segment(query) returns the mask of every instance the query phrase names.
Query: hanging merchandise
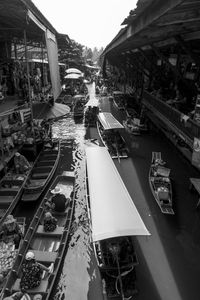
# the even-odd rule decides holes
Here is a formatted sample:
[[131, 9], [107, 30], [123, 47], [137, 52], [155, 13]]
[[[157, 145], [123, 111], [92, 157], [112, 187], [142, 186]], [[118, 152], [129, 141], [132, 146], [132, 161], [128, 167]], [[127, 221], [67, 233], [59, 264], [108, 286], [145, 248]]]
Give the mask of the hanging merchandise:
[[20, 110], [21, 122], [24, 123], [30, 121], [31, 121], [31, 110], [29, 107], [28, 109], [24, 109]]
[[200, 120], [200, 95], [197, 95], [197, 96], [194, 112], [194, 121], [198, 122], [199, 124]]
[[195, 137], [194, 138], [193, 146], [192, 161], [192, 165], [193, 165], [199, 169], [200, 169], [200, 139], [199, 139]]

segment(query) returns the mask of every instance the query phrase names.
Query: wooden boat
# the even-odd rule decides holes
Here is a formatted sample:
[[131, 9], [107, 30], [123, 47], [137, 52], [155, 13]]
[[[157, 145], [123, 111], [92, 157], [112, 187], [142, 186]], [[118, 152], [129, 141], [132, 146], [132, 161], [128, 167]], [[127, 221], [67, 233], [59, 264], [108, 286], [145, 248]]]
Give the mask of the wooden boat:
[[[13, 266], [16, 258], [21, 247], [23, 242], [23, 238], [20, 242], [19, 247], [17, 249], [13, 243], [9, 243], [7, 244], [2, 241], [2, 237], [0, 237], [0, 274], [5, 276], [3, 277], [5, 278], [0, 278], [2, 279], [0, 283], [0, 290], [2, 290], [5, 285], [7, 279], [9, 275], [9, 273]], [[25, 222], [26, 218], [22, 217], [16, 217], [17, 222], [22, 230], [23, 236], [25, 232]]]
[[24, 187], [23, 193], [21, 199], [21, 201], [34, 201], [38, 200], [38, 199], [43, 192], [47, 185], [51, 179], [57, 167], [59, 161], [60, 153], [60, 142], [58, 141], [54, 141], [52, 147], [48, 148], [45, 146], [36, 160], [30, 173], [27, 181]]
[[105, 147], [96, 147], [86, 147], [87, 176], [88, 200], [88, 215], [91, 221], [92, 235], [92, 240], [97, 263], [104, 287], [104, 292], [107, 298], [120, 297], [120, 299], [130, 298], [137, 292], [136, 281], [136, 268], [138, 261], [134, 245], [134, 236], [145, 235], [150, 235], [144, 224], [116, 168], [114, 163]]
[[167, 214], [174, 214], [174, 211], [172, 207], [172, 186], [171, 181], [169, 176], [170, 174], [170, 169], [167, 168], [163, 165], [166, 164], [162, 161], [161, 152], [152, 152], [152, 159], [149, 174], [149, 182], [152, 193], [157, 203], [160, 208], [162, 213]]
[[99, 113], [98, 116], [97, 125], [97, 129], [103, 143], [108, 150], [112, 158], [117, 158], [119, 159], [128, 157], [128, 149], [126, 145], [125, 141], [121, 134], [120, 135], [119, 129], [124, 129], [124, 126], [119, 122], [114, 117], [111, 113], [106, 112], [104, 113]]
[[114, 93], [113, 91], [113, 102], [118, 109], [120, 110], [124, 110], [125, 108], [125, 95], [124, 93], [119, 91], [115, 91]]
[[1, 179], [0, 184], [0, 227], [7, 215], [11, 214], [20, 199], [21, 196], [23, 192], [24, 187], [26, 184], [29, 175], [31, 171], [32, 170], [29, 171], [25, 174], [16, 174], [12, 169]]
[[[24, 238], [24, 241], [20, 249], [11, 272], [4, 288], [2, 294], [4, 297], [20, 290], [20, 280], [21, 268], [25, 258], [27, 251], [34, 252], [36, 260], [47, 267], [51, 266], [52, 272], [44, 275], [44, 277], [38, 287], [26, 291], [33, 300], [34, 294], [41, 294], [43, 300], [51, 299], [50, 297], [56, 278], [69, 238], [74, 209], [75, 195], [74, 191], [75, 189], [75, 176], [70, 172], [66, 172], [66, 175], [60, 175], [56, 177], [49, 190], [46, 194], [41, 203], [30, 225]], [[70, 197], [70, 200], [66, 209], [63, 213], [56, 213], [54, 210], [52, 213], [58, 221], [58, 227], [52, 232], [44, 232], [43, 220], [45, 211], [45, 205], [46, 199], [49, 199], [52, 195], [50, 191], [56, 187], [59, 187], [64, 195], [68, 198]]]

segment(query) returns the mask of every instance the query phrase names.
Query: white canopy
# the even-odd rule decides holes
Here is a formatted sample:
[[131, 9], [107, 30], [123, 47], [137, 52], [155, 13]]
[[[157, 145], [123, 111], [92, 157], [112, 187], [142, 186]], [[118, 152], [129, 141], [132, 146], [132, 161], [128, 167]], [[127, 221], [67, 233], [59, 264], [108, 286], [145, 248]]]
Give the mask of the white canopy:
[[150, 235], [141, 218], [113, 162], [113, 161], [105, 147], [86, 147], [87, 170], [89, 193], [92, 227], [92, 233], [93, 241], [97, 241], [113, 237], [122, 236]]
[[103, 113], [99, 113], [98, 118], [104, 129], [105, 130], [113, 129], [117, 129], [124, 128], [122, 124], [117, 120], [114, 117], [111, 113], [107, 112], [101, 112]]

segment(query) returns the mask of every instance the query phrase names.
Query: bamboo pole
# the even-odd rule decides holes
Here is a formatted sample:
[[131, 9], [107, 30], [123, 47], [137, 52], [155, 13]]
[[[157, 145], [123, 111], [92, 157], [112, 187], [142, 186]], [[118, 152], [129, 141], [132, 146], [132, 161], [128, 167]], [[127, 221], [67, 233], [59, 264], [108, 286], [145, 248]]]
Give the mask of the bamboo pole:
[[35, 150], [36, 143], [35, 138], [35, 134], [33, 120], [33, 109], [31, 95], [31, 90], [30, 79], [30, 75], [28, 59], [27, 41], [26, 31], [25, 29], [24, 32], [24, 36], [25, 52], [26, 69], [27, 73], [28, 89], [28, 101], [31, 112], [31, 123], [33, 135], [34, 144], [34, 148]]

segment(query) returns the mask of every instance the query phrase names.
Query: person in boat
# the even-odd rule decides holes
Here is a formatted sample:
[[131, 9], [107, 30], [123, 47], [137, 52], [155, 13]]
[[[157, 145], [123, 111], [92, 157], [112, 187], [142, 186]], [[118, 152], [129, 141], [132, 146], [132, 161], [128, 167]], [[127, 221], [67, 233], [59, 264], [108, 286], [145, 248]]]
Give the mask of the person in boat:
[[23, 234], [21, 229], [15, 218], [12, 215], [8, 215], [5, 220], [2, 226], [2, 230], [1, 234], [3, 242], [6, 243], [12, 242], [14, 243], [16, 248], [20, 247], [19, 246], [19, 244], [23, 236]]
[[31, 251], [26, 252], [25, 261], [22, 266], [22, 275], [20, 283], [20, 287], [23, 292], [36, 287], [40, 285], [42, 278], [43, 271], [50, 272], [50, 269], [47, 267], [41, 264], [36, 261], [34, 253]]
[[61, 188], [56, 186], [52, 191], [51, 189], [51, 192], [53, 195], [51, 199], [51, 201], [53, 205], [53, 209], [58, 212], [64, 212], [67, 206], [69, 201], [70, 201], [70, 198], [66, 198], [64, 194], [62, 194]]
[[57, 219], [54, 217], [53, 216], [51, 213], [52, 212], [46, 212], [44, 218], [43, 223], [44, 227], [44, 231], [47, 232], [51, 232], [55, 230], [57, 226]]
[[14, 162], [16, 173], [21, 173], [23, 174], [27, 172], [30, 168], [30, 164], [26, 158], [18, 152], [15, 153]]

